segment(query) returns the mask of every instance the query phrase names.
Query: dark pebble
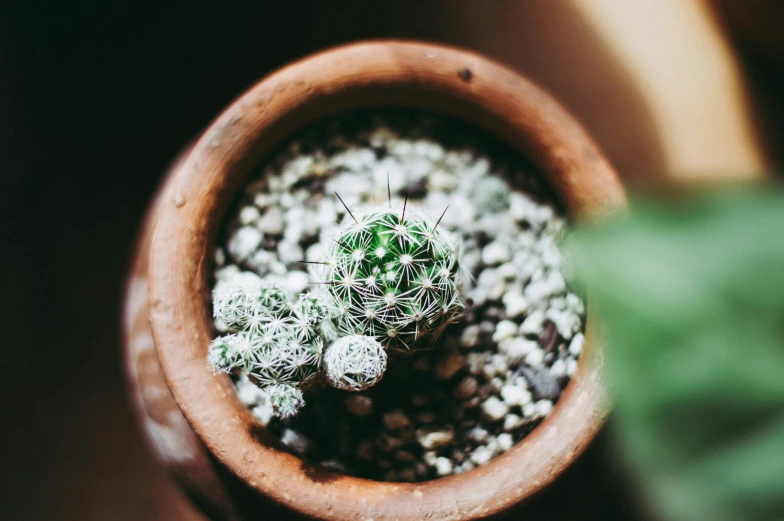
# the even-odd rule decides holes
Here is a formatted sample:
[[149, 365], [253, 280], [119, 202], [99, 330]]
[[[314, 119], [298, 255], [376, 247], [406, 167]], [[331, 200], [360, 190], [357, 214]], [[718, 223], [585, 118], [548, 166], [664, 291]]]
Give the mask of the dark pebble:
[[535, 366], [537, 367], [522, 366], [517, 371], [518, 374], [522, 374], [528, 381], [535, 399], [538, 400], [544, 399], [554, 401], [559, 397], [561, 388], [557, 381], [551, 374], [547, 368]]
[[542, 332], [539, 341], [540, 348], [546, 353], [554, 351], [558, 343], [558, 335], [556, 327], [554, 323], [548, 320], [544, 323]]

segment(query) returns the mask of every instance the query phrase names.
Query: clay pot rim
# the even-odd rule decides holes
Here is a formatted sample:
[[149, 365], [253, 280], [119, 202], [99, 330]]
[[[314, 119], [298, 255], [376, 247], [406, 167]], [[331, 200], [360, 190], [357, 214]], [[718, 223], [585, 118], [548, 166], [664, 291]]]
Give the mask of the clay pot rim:
[[440, 45], [395, 41], [373, 41], [343, 46], [300, 60], [264, 78], [230, 105], [202, 135], [164, 189], [150, 249], [150, 321], [159, 358], [170, 389], [191, 427], [212, 454], [252, 489], [300, 513], [322, 519], [386, 518], [405, 519], [473, 519], [501, 512], [537, 493], [566, 469], [593, 440], [608, 412], [600, 381], [602, 365], [599, 351], [591, 348], [591, 320], [578, 370], [549, 417], [512, 450], [469, 472], [420, 483], [381, 482], [335, 474], [308, 464], [275, 446], [259, 427], [246, 406], [239, 401], [228, 376], [214, 376], [205, 359], [212, 332], [208, 309], [209, 287], [214, 241], [225, 215], [253, 164], [296, 130], [318, 119], [349, 110], [384, 105], [401, 105], [443, 113], [472, 123], [517, 149], [537, 166], [572, 218], [606, 211], [624, 205], [623, 190], [612, 168], [577, 122], [546, 93], [516, 73], [477, 54]]

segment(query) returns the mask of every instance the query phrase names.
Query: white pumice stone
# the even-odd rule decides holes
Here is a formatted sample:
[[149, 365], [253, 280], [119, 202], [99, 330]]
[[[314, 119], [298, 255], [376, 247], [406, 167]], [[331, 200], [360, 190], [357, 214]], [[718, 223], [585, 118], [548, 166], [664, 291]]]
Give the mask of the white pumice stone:
[[503, 320], [497, 324], [495, 331], [492, 338], [495, 342], [499, 342], [505, 339], [509, 338], [514, 337], [518, 329], [518, 325], [514, 322], [510, 320]]
[[581, 323], [580, 317], [569, 311], [561, 311], [553, 309], [549, 309], [546, 314], [547, 318], [554, 323], [559, 334], [566, 340], [570, 340], [575, 332], [579, 330]]
[[498, 269], [499, 276], [503, 279], [507, 281], [512, 281], [516, 278], [517, 274], [517, 269], [515, 265], [511, 263], [506, 263], [501, 266]]
[[522, 406], [528, 403], [532, 400], [532, 396], [530, 392], [522, 387], [511, 385], [506, 385], [501, 388], [500, 394], [503, 401], [508, 405], [512, 407], [518, 406]]
[[542, 364], [544, 359], [544, 353], [541, 349], [537, 348], [528, 354], [525, 358], [525, 363], [530, 366], [538, 366]]
[[236, 230], [230, 237], [227, 246], [228, 253], [235, 262], [240, 263], [244, 261], [254, 252], [261, 242], [263, 237], [261, 232], [256, 228], [249, 226], [244, 226]]
[[448, 459], [444, 457], [437, 457], [435, 463], [436, 472], [438, 476], [445, 476], [449, 475], [453, 473], [453, 467], [452, 462]]
[[478, 324], [473, 324], [466, 327], [461, 334], [460, 339], [460, 346], [466, 349], [471, 349], [477, 346], [479, 338], [480, 329]]
[[504, 403], [494, 396], [491, 396], [481, 404], [481, 409], [484, 417], [491, 422], [500, 421], [509, 411], [509, 406]]
[[502, 264], [510, 260], [510, 254], [508, 245], [500, 241], [494, 241], [485, 246], [482, 251], [482, 262], [488, 266], [494, 266]]
[[538, 349], [538, 342], [519, 337], [513, 337], [505, 340], [499, 344], [499, 352], [507, 356], [510, 361], [516, 362], [523, 361], [529, 354]]
[[527, 313], [530, 308], [530, 304], [529, 302], [522, 293], [511, 293], [512, 292], [506, 294], [510, 296], [506, 300], [505, 309], [507, 318], [516, 319], [521, 317]]
[[294, 264], [300, 262], [305, 257], [302, 249], [297, 242], [291, 242], [287, 240], [280, 241], [277, 246], [278, 257], [280, 261], [286, 264]]
[[518, 415], [513, 413], [509, 413], [504, 419], [504, 424], [503, 429], [508, 432], [514, 430], [518, 428], [522, 425], [523, 419]]
[[559, 359], [554, 362], [550, 368], [551, 375], [557, 378], [560, 377], [565, 376], [567, 371], [566, 364], [563, 359]]
[[578, 368], [578, 364], [576, 360], [572, 359], [568, 359], [566, 362], [566, 374], [571, 377], [572, 376], [576, 373]]
[[422, 455], [422, 459], [427, 465], [432, 467], [436, 465], [436, 461], [438, 457], [437, 451], [432, 450], [430, 451], [424, 451]]
[[488, 431], [482, 428], [477, 426], [472, 428], [467, 434], [468, 439], [477, 443], [483, 443], [486, 439], [488, 435]]
[[256, 419], [263, 425], [268, 425], [271, 420], [273, 416], [273, 409], [270, 404], [266, 402], [253, 408], [251, 412]]
[[239, 215], [239, 219], [240, 223], [244, 225], [248, 225], [254, 222], [260, 217], [260, 213], [257, 207], [253, 206], [244, 206], [240, 211]]
[[281, 443], [290, 449], [296, 454], [301, 456], [306, 454], [310, 450], [312, 443], [307, 437], [292, 429], [288, 428], [284, 428], [280, 439]]
[[505, 452], [512, 448], [514, 444], [514, 441], [511, 434], [505, 432], [498, 435], [496, 439], [498, 446], [500, 452]]
[[223, 248], [219, 247], [215, 249], [214, 256], [214, 261], [217, 269], [223, 267], [226, 261], [226, 256]]
[[551, 413], [553, 406], [552, 402], [549, 400], [539, 400], [534, 404], [535, 408], [535, 414], [543, 417], [547, 416]]
[[454, 440], [454, 430], [450, 427], [442, 429], [420, 429], [416, 431], [417, 440], [422, 449], [429, 450], [440, 448], [451, 444]]
[[256, 226], [262, 233], [273, 235], [282, 235], [284, 226], [284, 214], [282, 209], [277, 206], [271, 206], [256, 222]]
[[579, 356], [581, 354], [585, 339], [583, 333], [579, 333], [573, 336], [568, 349], [570, 354], [575, 357]]
[[545, 319], [545, 313], [542, 309], [537, 309], [527, 316], [520, 326], [519, 330], [519, 334], [526, 336], [531, 336], [538, 335], [542, 330]]
[[480, 446], [471, 453], [470, 460], [476, 465], [481, 465], [486, 463], [492, 458], [493, 454], [491, 450], [484, 446]]

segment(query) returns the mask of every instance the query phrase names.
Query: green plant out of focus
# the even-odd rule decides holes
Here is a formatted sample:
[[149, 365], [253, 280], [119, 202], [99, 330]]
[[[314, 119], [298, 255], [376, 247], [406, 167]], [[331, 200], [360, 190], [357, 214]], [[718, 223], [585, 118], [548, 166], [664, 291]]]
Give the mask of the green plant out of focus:
[[614, 419], [620, 450], [658, 518], [674, 521], [767, 521], [784, 519], [784, 192], [768, 187], [753, 189], [736, 187], [671, 201], [634, 200], [629, 213], [614, 220], [579, 226], [570, 238], [566, 248], [576, 274], [586, 288], [592, 312], [600, 322], [606, 350], [607, 381], [614, 408]]

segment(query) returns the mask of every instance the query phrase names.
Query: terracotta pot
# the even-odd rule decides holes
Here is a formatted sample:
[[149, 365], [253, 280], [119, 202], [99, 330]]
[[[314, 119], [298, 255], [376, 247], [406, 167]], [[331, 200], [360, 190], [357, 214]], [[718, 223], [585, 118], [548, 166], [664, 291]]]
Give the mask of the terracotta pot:
[[353, 109], [394, 105], [426, 109], [468, 121], [514, 147], [537, 166], [572, 219], [623, 205], [623, 192], [614, 172], [597, 147], [570, 115], [542, 90], [514, 72], [473, 53], [430, 44], [399, 42], [372, 42], [346, 46], [318, 54], [281, 69], [255, 85], [225, 110], [170, 172], [150, 214], [138, 251], [126, 302], [126, 344], [129, 371], [144, 424], [159, 453], [193, 497], [216, 517], [234, 519], [282, 508], [320, 519], [469, 520], [497, 514], [526, 500], [555, 480], [584, 450], [599, 431], [607, 410], [600, 384], [601, 354], [592, 347], [589, 317], [586, 347], [578, 370], [549, 417], [512, 450], [469, 472], [422, 483], [387, 483], [339, 475], [315, 467], [276, 447], [238, 398], [228, 376], [214, 376], [204, 359], [212, 333], [209, 298], [213, 245], [229, 205], [236, 198], [252, 166], [294, 132], [319, 119]]

